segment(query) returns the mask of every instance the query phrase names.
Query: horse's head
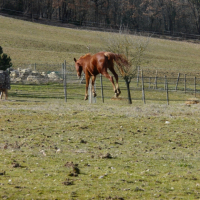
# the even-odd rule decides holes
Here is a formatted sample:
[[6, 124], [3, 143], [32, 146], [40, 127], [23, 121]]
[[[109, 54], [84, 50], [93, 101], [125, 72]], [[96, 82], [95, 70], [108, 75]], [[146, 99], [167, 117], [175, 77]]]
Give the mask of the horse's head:
[[76, 71], [77, 71], [77, 75], [79, 79], [81, 78], [82, 68], [82, 67], [78, 60], [75, 59], [77, 58], [74, 58]]

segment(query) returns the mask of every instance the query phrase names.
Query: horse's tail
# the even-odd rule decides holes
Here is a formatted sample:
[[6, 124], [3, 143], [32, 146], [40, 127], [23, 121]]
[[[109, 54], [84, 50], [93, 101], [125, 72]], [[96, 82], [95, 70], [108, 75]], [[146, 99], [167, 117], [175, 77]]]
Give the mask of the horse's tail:
[[108, 60], [114, 60], [116, 63], [118, 67], [118, 68], [122, 75], [125, 73], [124, 70], [125, 68], [129, 68], [130, 66], [128, 60], [125, 55], [113, 53], [111, 52], [105, 52], [104, 54], [105, 58], [106, 56]]

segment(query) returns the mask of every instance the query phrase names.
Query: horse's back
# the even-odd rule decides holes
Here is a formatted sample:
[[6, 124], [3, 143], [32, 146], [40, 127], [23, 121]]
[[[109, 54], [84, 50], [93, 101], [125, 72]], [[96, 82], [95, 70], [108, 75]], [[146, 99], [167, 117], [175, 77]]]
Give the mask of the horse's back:
[[[93, 67], [94, 69], [95, 67], [95, 71], [97, 70], [100, 74], [103, 70], [104, 71], [108, 69], [113, 68], [113, 59], [112, 55], [106, 53], [109, 53], [107, 52], [101, 51], [103, 52], [99, 52], [93, 55], [91, 59], [91, 63]], [[109, 55], [111, 56], [108, 56]]]

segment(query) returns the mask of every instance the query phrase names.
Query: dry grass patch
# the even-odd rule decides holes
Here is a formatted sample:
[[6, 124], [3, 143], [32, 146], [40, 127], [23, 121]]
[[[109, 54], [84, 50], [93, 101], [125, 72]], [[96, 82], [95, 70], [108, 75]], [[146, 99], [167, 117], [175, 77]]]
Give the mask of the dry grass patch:
[[195, 98], [190, 98], [184, 103], [187, 105], [195, 104], [199, 104], [199, 99]]

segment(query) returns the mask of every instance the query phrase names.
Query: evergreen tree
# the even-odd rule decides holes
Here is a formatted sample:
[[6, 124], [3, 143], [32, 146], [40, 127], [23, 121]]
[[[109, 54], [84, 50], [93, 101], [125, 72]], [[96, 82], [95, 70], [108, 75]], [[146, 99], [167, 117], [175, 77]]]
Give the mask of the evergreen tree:
[[8, 55], [7, 57], [7, 54], [3, 53], [3, 50], [1, 46], [0, 47], [0, 70], [3, 70], [4, 71], [12, 66], [11, 59]]

